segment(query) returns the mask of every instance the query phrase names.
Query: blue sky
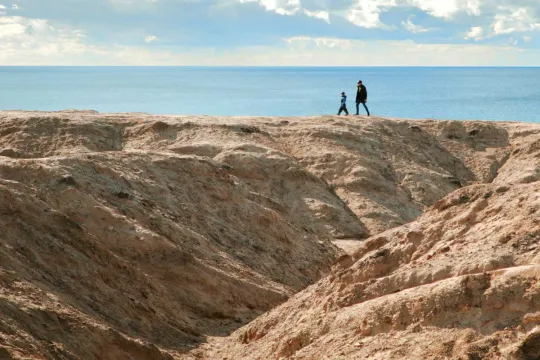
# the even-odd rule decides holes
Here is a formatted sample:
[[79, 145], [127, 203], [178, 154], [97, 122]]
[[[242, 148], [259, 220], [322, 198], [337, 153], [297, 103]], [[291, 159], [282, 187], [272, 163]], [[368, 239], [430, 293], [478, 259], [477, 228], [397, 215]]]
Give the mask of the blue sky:
[[540, 0], [534, 0], [27, 0], [11, 2], [0, 0], [0, 65], [277, 65], [334, 66], [459, 66], [463, 65], [488, 66], [540, 66]]

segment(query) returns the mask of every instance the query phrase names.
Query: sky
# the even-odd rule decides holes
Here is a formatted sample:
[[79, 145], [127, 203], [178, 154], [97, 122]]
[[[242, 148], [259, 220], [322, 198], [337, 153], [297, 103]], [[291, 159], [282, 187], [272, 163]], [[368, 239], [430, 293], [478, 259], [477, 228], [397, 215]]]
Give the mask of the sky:
[[0, 65], [158, 65], [249, 66], [540, 66], [540, 0], [15, 0], [11, 2], [0, 0]]

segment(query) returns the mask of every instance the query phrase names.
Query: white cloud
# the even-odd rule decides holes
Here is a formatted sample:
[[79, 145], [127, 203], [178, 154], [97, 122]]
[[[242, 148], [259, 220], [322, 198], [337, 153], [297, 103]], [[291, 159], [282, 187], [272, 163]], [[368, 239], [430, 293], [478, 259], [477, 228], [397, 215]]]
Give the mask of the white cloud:
[[48, 21], [43, 19], [34, 19], [17, 16], [0, 16], [0, 63], [14, 65], [27, 63], [29, 58], [31, 62], [38, 62], [43, 61], [46, 56], [62, 54], [64, 56], [74, 55], [76, 54], [81, 55], [92, 48], [84, 43], [84, 34], [78, 30], [65, 28], [58, 28], [52, 27]]
[[467, 40], [473, 40], [478, 41], [484, 38], [484, 31], [482, 27], [478, 26], [476, 27], [472, 27], [466, 35], [465, 38]]
[[472, 15], [480, 16], [481, 14], [481, 12], [480, 5], [481, 7], [480, 0], [466, 0], [465, 5], [465, 10], [467, 14]]
[[318, 48], [330, 49], [343, 50], [349, 50], [353, 48], [358, 47], [361, 43], [357, 41], [346, 39], [333, 38], [319, 37], [315, 38], [311, 37], [292, 37], [284, 39], [284, 41], [291, 45], [305, 48], [310, 46], [314, 46]]
[[159, 1], [157, 0], [106, 0], [110, 3], [116, 5], [130, 5], [128, 6], [134, 5], [138, 5], [148, 3], [156, 3]]
[[380, 19], [380, 14], [390, 8], [397, 6], [396, 0], [356, 0], [350, 8], [346, 17], [350, 22], [360, 27], [369, 28], [386, 28], [387, 26], [382, 23]]
[[[451, 18], [458, 12], [464, 12], [476, 15], [480, 15], [480, 0], [349, 0], [348, 10], [344, 13], [340, 8], [334, 8], [327, 2], [309, 2], [307, 5], [299, 0], [237, 0], [241, 3], [255, 2], [267, 10], [283, 15], [293, 16], [300, 12], [310, 16], [322, 19], [328, 22], [330, 14], [344, 17], [352, 23], [360, 27], [369, 28], [386, 28], [390, 27], [381, 22], [380, 17], [382, 13], [399, 6], [414, 7], [418, 8], [436, 17]], [[321, 3], [327, 3], [326, 8], [320, 9]], [[309, 5], [317, 5], [317, 9], [310, 8]], [[421, 32], [418, 27], [416, 32]]]
[[[84, 32], [62, 24], [74, 24], [77, 20], [69, 8], [54, 12], [54, 20], [14, 17], [19, 6], [5, 2], [0, 8], [0, 64], [104, 64], [133, 65], [151, 64], [180, 65], [211, 64], [290, 65], [502, 65], [538, 64], [538, 57], [533, 61], [532, 54], [538, 55], [539, 51], [521, 49], [512, 45], [536, 40], [533, 31], [540, 30], [540, 0], [247, 0], [94, 0], [99, 10], [103, 4], [111, 11], [105, 14], [90, 14], [83, 23], [88, 26]], [[403, 38], [406, 30], [410, 33], [405, 35], [413, 39], [420, 33], [423, 41], [461, 42], [464, 38], [472, 41], [468, 45], [433, 44], [383, 41], [389, 38]], [[171, 16], [171, 22], [158, 14], [175, 10], [180, 16], [186, 8], [194, 11], [185, 13], [202, 18], [198, 23], [178, 20]], [[11, 0], [18, 2], [28, 14], [39, 14], [43, 0]], [[231, 26], [217, 42], [212, 29], [228, 27], [235, 20], [240, 26]], [[50, 13], [69, 0], [47, 0]], [[286, 16], [279, 21], [287, 26], [271, 30], [272, 21], [277, 17], [269, 13]], [[336, 37], [373, 38], [377, 35], [381, 41], [360, 41]], [[131, 16], [135, 13], [145, 17], [144, 28]], [[246, 43], [267, 43], [273, 39], [275, 43], [263, 46], [242, 46]], [[343, 24], [345, 20], [363, 29], [354, 30]], [[490, 39], [490, 43], [504, 46], [479, 45], [483, 39]], [[407, 16], [420, 11], [426, 12], [421, 17]], [[217, 23], [210, 28], [206, 25], [210, 18]], [[123, 43], [139, 43], [141, 46], [122, 46]], [[239, 3], [252, 3], [238, 11]], [[395, 56], [396, 52], [412, 55], [407, 57]], [[437, 38], [427, 32], [437, 29]], [[102, 34], [107, 34], [108, 43], [103, 43]], [[318, 20], [307, 23], [306, 16]], [[384, 29], [389, 31], [373, 31], [364, 29]], [[480, 51], [486, 51], [490, 56], [484, 57]], [[365, 55], [373, 50], [373, 58]], [[246, 15], [249, 21], [237, 17]], [[249, 32], [250, 36], [242, 36], [242, 32]], [[458, 59], [452, 52], [464, 57]], [[310, 37], [313, 33], [320, 37]]]
[[[47, 33], [37, 32], [33, 35], [24, 34], [23, 27], [16, 27], [8, 34], [4, 34], [0, 41], [0, 64], [9, 65], [206, 65], [315, 66], [378, 66], [462, 66], [503, 65], [526, 66], [535, 65], [540, 57], [540, 50], [528, 50], [507, 46], [484, 46], [475, 44], [463, 45], [435, 44], [418, 44], [412, 41], [366, 41], [324, 37], [294, 37], [284, 39], [283, 45], [255, 46], [246, 46], [221, 50], [212, 47], [180, 48], [157, 46], [150, 49], [146, 47], [108, 45], [99, 47], [85, 44], [85, 37], [67, 29], [63, 35], [54, 29], [47, 28]], [[396, 57], [396, 52], [403, 55]], [[6, 41], [9, 37], [13, 41]]]
[[402, 24], [404, 28], [410, 32], [415, 33], [422, 33], [430, 31], [430, 29], [425, 28], [419, 25], [413, 23], [411, 17], [410, 17], [406, 20], [408, 21], [402, 21], [401, 25]]
[[[540, 24], [535, 15], [535, 7], [540, 11], [540, 4], [532, 5], [535, 0], [343, 0], [336, 2], [325, 0], [218, 0], [222, 1], [237, 1], [241, 3], [257, 3], [267, 11], [290, 16], [301, 14], [320, 19], [330, 23], [330, 16], [342, 17], [358, 27], [369, 28], [396, 29], [396, 24], [385, 24], [381, 19], [382, 14], [396, 8], [409, 9], [418, 9], [435, 18], [443, 19], [448, 22], [454, 21], [459, 14], [477, 17], [482, 17], [488, 21], [492, 21], [492, 31], [493, 35], [508, 34], [513, 32], [534, 30], [540, 28]], [[410, 19], [400, 21], [402, 27], [413, 33], [423, 33], [430, 30], [417, 25]], [[129, 0], [113, 0], [117, 1], [131, 1]]]
[[[297, 37], [285, 39], [289, 47], [285, 53], [296, 54], [295, 60], [305, 65], [322, 66], [330, 64], [338, 66], [443, 66], [506, 66], [510, 65], [523, 66], [537, 64], [537, 56], [540, 56], [540, 50], [526, 50], [508, 46], [494, 46], [471, 44], [418, 44], [412, 41], [367, 41], [325, 38]], [[396, 52], [403, 56], [396, 57]], [[292, 61], [291, 57], [284, 57]], [[335, 44], [333, 48], [330, 44]]]
[[[397, 7], [410, 7], [417, 8], [435, 17], [451, 19], [458, 13], [462, 12], [471, 15], [479, 16], [481, 13], [481, 0], [347, 0], [347, 10], [344, 12], [341, 6], [336, 8], [332, 7], [331, 3], [327, 1], [315, 1], [301, 2], [301, 0], [236, 0], [242, 3], [255, 2], [267, 10], [283, 15], [293, 16], [301, 12], [309, 16], [319, 18], [329, 22], [330, 15], [342, 16], [352, 23], [360, 27], [369, 28], [392, 28], [381, 22], [380, 18], [381, 14]], [[425, 31], [418, 27], [414, 28], [412, 22], [406, 21], [403, 25], [411, 31], [417, 33]], [[311, 5], [316, 6], [316, 8], [309, 7]], [[320, 6], [326, 4], [326, 8]]]
[[480, 0], [408, 0], [408, 4], [416, 7], [426, 12], [435, 17], [446, 18], [451, 18], [459, 12], [464, 12], [473, 15], [480, 15], [481, 12], [480, 7]]
[[[461, 12], [471, 15], [479, 16], [481, 13], [481, 0], [355, 0], [350, 8], [349, 12], [346, 17], [348, 20], [358, 26], [368, 28], [389, 28], [389, 26], [382, 23], [380, 19], [380, 14], [396, 7], [412, 7], [417, 8], [429, 14], [434, 17], [443, 18], [450, 20], [457, 14]], [[401, 23], [410, 31], [417, 33], [424, 32], [427, 30], [413, 24], [411, 20], [409, 20]]]
[[27, 25], [21, 21], [15, 18], [0, 17], [0, 40], [4, 41], [8, 41], [18, 36], [24, 35], [27, 29]]
[[493, 35], [510, 34], [516, 32], [523, 32], [540, 29], [540, 22], [536, 17], [534, 9], [525, 7], [499, 7], [499, 11], [502, 11], [496, 15], [492, 25]]
[[238, 0], [242, 3], [256, 2], [260, 4], [266, 11], [271, 11], [281, 15], [286, 15], [291, 16], [297, 13], [301, 9], [301, 5], [300, 0]]
[[329, 12], [327, 11], [313, 11], [305, 9], [304, 10], [304, 14], [310, 17], [318, 18], [319, 19], [323, 20], [328, 23], [330, 23]]
[[443, 0], [410, 0], [410, 4], [436, 17], [442, 17], [446, 18], [451, 17], [458, 12], [458, 7], [455, 1]]
[[150, 35], [145, 37], [145, 42], [147, 43], [151, 43], [157, 40], [157, 37], [152, 35]]

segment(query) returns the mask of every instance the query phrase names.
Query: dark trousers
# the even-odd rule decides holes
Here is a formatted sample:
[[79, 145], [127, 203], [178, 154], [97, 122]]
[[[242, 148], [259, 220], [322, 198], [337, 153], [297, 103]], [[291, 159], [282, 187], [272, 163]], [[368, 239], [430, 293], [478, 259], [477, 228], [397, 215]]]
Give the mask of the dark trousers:
[[344, 111], [346, 115], [349, 115], [349, 113], [347, 109], [346, 105], [342, 105], [339, 110], [338, 115], [342, 115], [340, 114]]
[[361, 103], [364, 107], [366, 111], [368, 116], [370, 115], [370, 113], [368, 107], [367, 107], [365, 102], [357, 102], [356, 105], [356, 115], [359, 115], [359, 106]]

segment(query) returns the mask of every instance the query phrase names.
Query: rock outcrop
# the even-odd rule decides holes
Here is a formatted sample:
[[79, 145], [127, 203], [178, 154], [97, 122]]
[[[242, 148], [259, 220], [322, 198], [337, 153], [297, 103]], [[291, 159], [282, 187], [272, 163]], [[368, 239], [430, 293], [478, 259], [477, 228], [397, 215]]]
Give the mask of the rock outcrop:
[[540, 357], [540, 348], [530, 339], [536, 337], [540, 323], [540, 194], [537, 183], [513, 186], [477, 185], [460, 190], [442, 200], [418, 220], [410, 224], [370, 238], [351, 258], [342, 259], [329, 276], [299, 294], [281, 306], [238, 331], [223, 343], [224, 352], [217, 352], [209, 358], [250, 359], [340, 359], [504, 359], [536, 359]]
[[[481, 181], [458, 190], [438, 201], [417, 220], [369, 238], [336, 264], [330, 275], [297, 295], [281, 306], [264, 315], [226, 339], [214, 339], [204, 353], [210, 359], [502, 359], [531, 360], [540, 358], [540, 192], [536, 176], [540, 154], [537, 144], [539, 126], [499, 123], [500, 130], [492, 132], [491, 140], [504, 129], [494, 145], [509, 144], [509, 148], [484, 148], [485, 154], [471, 156], [471, 146], [463, 140], [463, 130], [460, 137], [444, 140], [444, 146], [463, 160]], [[467, 129], [468, 123], [451, 126]], [[441, 122], [434, 128], [446, 126]], [[449, 136], [438, 133], [443, 139]]]
[[444, 357], [533, 359], [538, 352], [539, 271], [537, 208], [540, 204], [535, 186], [540, 178], [540, 126], [512, 123], [414, 121], [371, 118], [233, 118], [153, 116], [144, 114], [100, 114], [93, 112], [1, 112], [0, 117], [0, 309], [0, 358], [71, 359], [146, 359], [201, 358], [215, 359], [436, 358]]

